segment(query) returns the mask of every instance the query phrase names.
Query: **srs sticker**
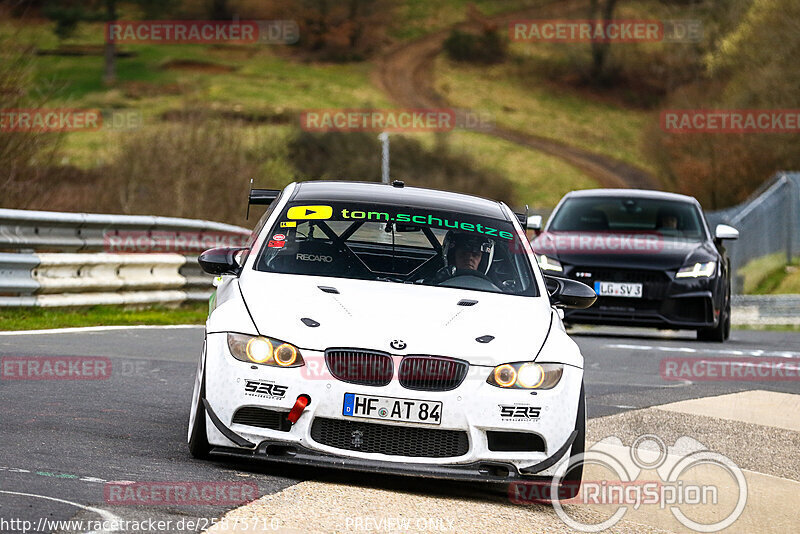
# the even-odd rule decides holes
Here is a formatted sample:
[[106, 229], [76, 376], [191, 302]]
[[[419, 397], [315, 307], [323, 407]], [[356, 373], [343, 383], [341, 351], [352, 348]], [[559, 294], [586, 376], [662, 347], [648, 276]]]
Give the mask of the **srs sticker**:
[[316, 205], [312, 206], [295, 206], [290, 208], [287, 213], [287, 217], [290, 219], [300, 220], [319, 219], [329, 219], [332, 215], [332, 207], [321, 205]]
[[517, 404], [515, 405], [499, 405], [500, 411], [500, 416], [502, 420], [534, 420], [539, 418], [541, 410], [541, 407]]
[[296, 227], [297, 223], [294, 221], [284, 221], [279, 223], [281, 228], [285, 228]]
[[265, 398], [278, 400], [283, 398], [288, 390], [288, 386], [280, 385], [275, 383], [262, 380], [253, 380], [245, 379], [245, 394], [249, 396], [255, 396]]
[[272, 236], [272, 240], [277, 241], [284, 241], [286, 240], [286, 236], [283, 234], [276, 234]]

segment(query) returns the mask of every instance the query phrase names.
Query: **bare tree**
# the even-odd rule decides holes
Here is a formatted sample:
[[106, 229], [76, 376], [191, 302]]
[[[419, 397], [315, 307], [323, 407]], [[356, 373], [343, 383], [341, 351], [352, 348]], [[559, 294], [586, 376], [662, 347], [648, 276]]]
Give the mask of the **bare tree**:
[[[108, 85], [113, 84], [116, 80], [116, 46], [109, 33], [106, 37], [104, 48], [104, 72], [103, 79], [104, 83]], [[117, 20], [116, 0], [105, 0], [106, 16], [106, 23], [111, 24]]]
[[[598, 40], [594, 38], [591, 43], [592, 59], [592, 66], [590, 76], [593, 82], [597, 82], [601, 81], [605, 73], [605, 67], [610, 47], [610, 43], [606, 40]], [[618, 0], [590, 0], [590, 20], [604, 24], [613, 18], [614, 11]]]

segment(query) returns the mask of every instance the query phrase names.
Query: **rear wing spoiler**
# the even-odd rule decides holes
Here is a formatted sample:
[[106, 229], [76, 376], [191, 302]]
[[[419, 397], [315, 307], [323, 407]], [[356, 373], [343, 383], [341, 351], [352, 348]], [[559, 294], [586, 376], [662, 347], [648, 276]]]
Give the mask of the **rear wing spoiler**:
[[251, 189], [249, 195], [248, 205], [270, 205], [280, 194], [281, 190], [263, 189]]
[[248, 197], [248, 202], [246, 214], [246, 219], [249, 219], [250, 205], [269, 205], [276, 199], [277, 199], [281, 192], [280, 190], [266, 189], [255, 189], [252, 187], [253, 181], [251, 178], [250, 185], [250, 189]]

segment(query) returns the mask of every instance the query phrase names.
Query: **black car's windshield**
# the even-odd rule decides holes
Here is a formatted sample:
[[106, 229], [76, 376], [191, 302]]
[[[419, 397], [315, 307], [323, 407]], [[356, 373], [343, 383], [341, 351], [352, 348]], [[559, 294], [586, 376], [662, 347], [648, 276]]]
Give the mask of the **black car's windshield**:
[[568, 199], [558, 210], [549, 227], [549, 231], [560, 232], [658, 232], [664, 238], [699, 240], [704, 239], [704, 229], [699, 212], [692, 203], [670, 200], [623, 197], [589, 197]]
[[262, 271], [450, 287], [538, 297], [538, 291], [522, 239], [509, 221], [446, 211], [364, 203], [307, 202], [291, 203], [284, 208], [278, 220], [265, 236], [255, 268]]

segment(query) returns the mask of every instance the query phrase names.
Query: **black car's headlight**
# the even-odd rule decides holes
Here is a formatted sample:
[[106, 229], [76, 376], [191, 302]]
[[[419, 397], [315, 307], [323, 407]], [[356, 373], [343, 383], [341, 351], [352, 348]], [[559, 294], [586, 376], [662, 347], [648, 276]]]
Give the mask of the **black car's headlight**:
[[232, 333], [227, 333], [227, 339], [228, 347], [231, 354], [238, 360], [246, 362], [279, 367], [299, 367], [304, 365], [304, 361], [298, 348], [291, 344], [273, 338]]
[[542, 270], [558, 272], [562, 272], [563, 268], [562, 264], [557, 260], [544, 254], [542, 254], [537, 256], [538, 264]]
[[563, 365], [551, 363], [517, 362], [496, 366], [486, 381], [490, 384], [497, 387], [513, 389], [551, 389], [558, 384], [563, 374]]
[[715, 275], [716, 271], [717, 263], [713, 261], [708, 262], [690, 264], [683, 267], [676, 273], [676, 278], [692, 278], [711, 277]]

